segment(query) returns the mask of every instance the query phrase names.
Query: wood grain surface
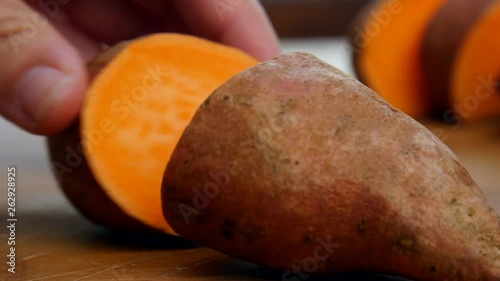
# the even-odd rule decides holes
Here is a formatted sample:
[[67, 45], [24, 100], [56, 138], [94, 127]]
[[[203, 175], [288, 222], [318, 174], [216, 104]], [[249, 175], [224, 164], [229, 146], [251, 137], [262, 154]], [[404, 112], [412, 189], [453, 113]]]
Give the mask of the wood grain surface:
[[[80, 216], [65, 199], [48, 169], [48, 160], [44, 154], [31, 154], [29, 147], [25, 149], [16, 146], [26, 144], [9, 142], [10, 148], [2, 147], [0, 154], [2, 161], [1, 181], [0, 222], [0, 280], [185, 280], [282, 280], [283, 272], [275, 271], [231, 258], [205, 247], [198, 247], [192, 243], [178, 238], [158, 237], [112, 233], [89, 222]], [[474, 178], [480, 185], [495, 208], [500, 211], [500, 122], [492, 122], [474, 126], [463, 126], [459, 128], [452, 128], [441, 123], [423, 122], [431, 129], [436, 131], [459, 156]], [[6, 201], [6, 165], [17, 165], [18, 173], [16, 239], [16, 274], [7, 273], [7, 264]], [[359, 275], [329, 275], [325, 276], [312, 276], [307, 280], [402, 280], [379, 276]], [[18, 152], [14, 156], [10, 153], [13, 149]]]

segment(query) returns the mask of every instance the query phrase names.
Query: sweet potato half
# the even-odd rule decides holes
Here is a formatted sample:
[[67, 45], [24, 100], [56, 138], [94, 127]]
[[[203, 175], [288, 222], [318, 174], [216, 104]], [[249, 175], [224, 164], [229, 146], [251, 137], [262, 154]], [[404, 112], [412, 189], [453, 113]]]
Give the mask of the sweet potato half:
[[218, 86], [240, 71], [257, 63], [255, 59], [238, 50], [191, 36], [175, 34], [156, 34], [123, 43], [104, 52], [89, 65], [89, 71], [93, 81], [85, 97], [80, 119], [70, 128], [61, 134], [50, 137], [48, 141], [53, 169], [63, 190], [72, 203], [85, 215], [93, 221], [113, 229], [132, 231], [159, 230], [170, 234], [174, 233], [163, 217], [160, 198], [161, 179], [167, 162], [182, 133], [199, 106]]
[[421, 116], [433, 110], [429, 91], [428, 91], [421, 58], [421, 51], [425, 33], [428, 25], [440, 8], [445, 4], [446, 0], [427, 0], [423, 1], [403, 0], [378, 0], [364, 9], [353, 22], [350, 34], [350, 40], [353, 47], [353, 61], [356, 72], [360, 80], [379, 94], [393, 106], [412, 116]]
[[492, 1], [486, 8], [479, 19], [471, 27], [464, 42], [458, 51], [458, 55], [451, 73], [451, 98], [456, 112], [464, 119], [475, 120], [500, 115], [500, 37], [492, 34], [498, 34], [498, 29], [500, 25], [500, 1]]
[[263, 63], [237, 74], [206, 99], [194, 116], [173, 152], [163, 178], [162, 199], [164, 214], [174, 231], [185, 237], [233, 256], [264, 265], [285, 270], [282, 280], [300, 280], [301, 276], [314, 272], [372, 272], [399, 275], [417, 280], [436, 281], [451, 280], [500, 281], [500, 219], [457, 158], [440, 140], [424, 127], [383, 100], [380, 96], [351, 77], [306, 53], [291, 53]]
[[431, 101], [435, 108], [436, 112], [445, 112], [450, 106], [453, 99], [450, 91], [451, 81], [456, 59], [461, 57], [457, 54], [463, 43], [467, 41], [466, 38], [474, 24], [479, 20], [487, 9], [495, 0], [448, 0], [429, 23], [426, 30], [422, 44], [422, 56], [423, 72], [426, 80]]

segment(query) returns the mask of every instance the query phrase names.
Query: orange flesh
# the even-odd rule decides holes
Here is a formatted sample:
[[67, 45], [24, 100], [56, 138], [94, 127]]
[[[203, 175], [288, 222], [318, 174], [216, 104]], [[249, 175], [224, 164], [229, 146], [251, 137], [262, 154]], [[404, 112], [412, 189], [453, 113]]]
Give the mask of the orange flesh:
[[190, 36], [174, 34], [163, 34], [150, 36], [133, 42], [117, 55], [95, 79], [87, 94], [82, 113], [82, 142], [90, 167], [98, 182], [112, 200], [127, 214], [152, 227], [174, 234], [162, 214], [160, 195], [163, 173], [172, 152], [185, 128], [201, 103], [218, 87], [235, 74], [257, 63], [255, 59], [235, 49]]
[[478, 21], [472, 28], [459, 51], [452, 76], [452, 95], [455, 108], [460, 107], [456, 112], [465, 120], [470, 120], [479, 119], [495, 115], [500, 115], [500, 92], [498, 83], [500, 79], [500, 38], [498, 35], [498, 29], [500, 26], [500, 2], [497, 1], [492, 4]]
[[377, 92], [391, 104], [409, 115], [417, 117], [426, 113], [431, 107], [423, 73], [423, 68], [420, 55], [425, 31], [431, 20], [446, 1], [444, 0], [418, 1], [406, 0], [396, 1], [395, 0], [382, 1], [372, 11], [376, 13], [382, 11], [390, 12], [389, 5], [399, 1], [401, 8], [399, 13], [391, 13], [392, 18], [385, 28], [370, 14], [361, 29], [365, 30], [369, 22], [373, 24], [378, 24], [380, 31], [372, 37], [365, 35], [369, 43], [360, 54], [358, 67], [362, 78], [367, 85]]

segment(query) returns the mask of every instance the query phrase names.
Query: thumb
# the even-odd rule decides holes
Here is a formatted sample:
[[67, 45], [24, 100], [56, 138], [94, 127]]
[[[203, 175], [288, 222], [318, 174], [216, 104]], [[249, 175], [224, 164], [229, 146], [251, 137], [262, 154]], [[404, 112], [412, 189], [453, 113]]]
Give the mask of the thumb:
[[41, 134], [50, 134], [58, 132], [70, 124], [78, 114], [87, 81], [84, 63], [77, 50], [43, 17], [32, 9], [22, 1], [0, 0], [0, 115], [32, 133]]

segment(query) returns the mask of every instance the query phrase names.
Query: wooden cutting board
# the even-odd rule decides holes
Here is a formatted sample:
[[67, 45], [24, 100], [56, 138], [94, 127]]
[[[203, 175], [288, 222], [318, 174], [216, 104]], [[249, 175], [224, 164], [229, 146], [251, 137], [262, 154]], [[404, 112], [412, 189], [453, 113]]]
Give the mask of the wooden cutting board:
[[[69, 205], [59, 190], [48, 168], [48, 161], [42, 152], [34, 154], [13, 141], [7, 150], [4, 146], [0, 151], [2, 162], [0, 197], [0, 266], [0, 280], [124, 280], [285, 280], [282, 272], [268, 269], [234, 259], [207, 248], [199, 247], [177, 238], [159, 237], [147, 237], [139, 235], [126, 235], [113, 233], [94, 225], [83, 218]], [[493, 122], [476, 126], [447, 127], [440, 123], [424, 122], [426, 126], [436, 131], [457, 154], [484, 191], [494, 207], [500, 211], [500, 122]], [[16, 274], [8, 273], [7, 257], [8, 253], [6, 227], [7, 223], [6, 180], [6, 166], [17, 163], [16, 234]], [[307, 280], [401, 280], [378, 276], [356, 275], [343, 276], [337, 275], [311, 277]]]

